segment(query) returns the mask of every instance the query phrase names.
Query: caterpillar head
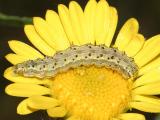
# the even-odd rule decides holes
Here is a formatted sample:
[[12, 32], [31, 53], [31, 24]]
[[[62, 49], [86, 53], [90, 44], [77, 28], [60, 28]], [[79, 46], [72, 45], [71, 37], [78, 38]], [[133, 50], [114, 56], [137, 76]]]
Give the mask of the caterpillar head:
[[27, 77], [32, 77], [36, 76], [40, 78], [44, 76], [43, 75], [44, 73], [40, 71], [44, 71], [41, 69], [45, 69], [41, 67], [43, 66], [42, 65], [38, 66], [40, 65], [36, 62], [32, 60], [28, 60], [30, 61], [26, 61], [22, 63], [20, 63], [18, 64], [13, 67], [14, 71], [14, 73]]

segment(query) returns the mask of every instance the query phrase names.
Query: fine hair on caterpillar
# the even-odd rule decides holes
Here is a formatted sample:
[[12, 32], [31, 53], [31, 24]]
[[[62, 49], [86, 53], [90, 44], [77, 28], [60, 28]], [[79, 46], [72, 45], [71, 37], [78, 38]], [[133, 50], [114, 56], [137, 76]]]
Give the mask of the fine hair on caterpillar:
[[67, 71], [67, 70], [72, 68], [76, 68], [80, 66], [87, 66], [94, 65], [98, 67], [103, 67], [110, 68], [117, 71], [123, 75], [126, 79], [133, 77], [137, 74], [138, 70], [138, 66], [134, 62], [133, 58], [128, 57], [124, 52], [122, 52], [115, 48], [111, 48], [107, 47], [104, 45], [100, 45], [84, 44], [86, 45], [78, 46], [72, 46], [67, 49], [66, 50], [57, 52], [54, 56], [47, 56], [42, 59], [39, 58], [35, 60], [29, 60], [18, 64], [13, 67], [15, 73], [18, 74], [28, 77], [47, 78], [53, 77], [58, 73]]

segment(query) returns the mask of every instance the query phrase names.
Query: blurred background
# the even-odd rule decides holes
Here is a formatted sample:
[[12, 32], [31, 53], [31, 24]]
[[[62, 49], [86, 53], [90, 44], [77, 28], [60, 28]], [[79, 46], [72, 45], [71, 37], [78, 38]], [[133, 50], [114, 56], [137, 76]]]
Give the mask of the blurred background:
[[[4, 93], [5, 86], [9, 84], [10, 82], [5, 79], [2, 75], [4, 70], [8, 67], [12, 65], [6, 61], [4, 57], [7, 53], [11, 52], [11, 51], [8, 46], [8, 40], [14, 39], [15, 40], [20, 40], [30, 44], [27, 39], [24, 33], [23, 27], [24, 23], [20, 21], [12, 20], [4, 20], [4, 18], [1, 14], [0, 21], [0, 120], [51, 120], [51, 119], [47, 117], [45, 111], [42, 111], [34, 113], [30, 115], [22, 116], [17, 115], [16, 112], [16, 108], [18, 104], [23, 98], [18, 98], [9, 96]], [[142, 34], [147, 38], [148, 38], [159, 33], [160, 33], [160, 0], [108, 0], [109, 4], [116, 7], [118, 11], [119, 17], [119, 21], [117, 30], [116, 34], [117, 34], [120, 28], [128, 18], [133, 17], [137, 18], [139, 22], [140, 26], [140, 33], [144, 33]], [[61, 3], [67, 5], [69, 5], [68, 4], [70, 0], [0, 0], [0, 13], [3, 13], [7, 15], [23, 17], [30, 17], [37, 16], [44, 17], [47, 9], [51, 9], [57, 11], [57, 5]], [[147, 120], [160, 120], [160, 118], [158, 118], [156, 114], [152, 114], [144, 113], [147, 118]], [[87, 1], [87, 0], [77, 0], [83, 9], [85, 5]], [[29, 21], [25, 21], [28, 22], [26, 23], [31, 22], [29, 18]]]

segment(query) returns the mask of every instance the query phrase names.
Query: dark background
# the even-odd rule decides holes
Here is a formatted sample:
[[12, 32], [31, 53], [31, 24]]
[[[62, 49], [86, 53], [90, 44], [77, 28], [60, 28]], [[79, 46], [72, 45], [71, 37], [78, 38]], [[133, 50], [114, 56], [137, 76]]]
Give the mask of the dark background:
[[[0, 120], [49, 120], [49, 119], [44, 111], [33, 113], [35, 114], [24, 116], [20, 116], [16, 114], [16, 107], [18, 103], [23, 99], [9, 96], [4, 93], [5, 86], [9, 84], [10, 82], [5, 79], [2, 75], [4, 70], [11, 65], [6, 61], [4, 57], [7, 53], [11, 52], [8, 46], [8, 45], [7, 41], [13, 39], [22, 40], [20, 41], [28, 42], [23, 30], [23, 25], [17, 27], [11, 26], [8, 24], [5, 25], [0, 23]], [[119, 21], [117, 31], [118, 31], [123, 24], [128, 18], [133, 17], [137, 18], [139, 22], [140, 26], [140, 33], [144, 33], [142, 34], [147, 38], [148, 38], [159, 33], [160, 33], [160, 0], [108, 0], [109, 4], [116, 7], [118, 11], [119, 17]], [[39, 16], [44, 17], [45, 13], [47, 9], [52, 9], [56, 11], [57, 11], [57, 5], [61, 3], [68, 5], [68, 4], [70, 0], [0, 0], [0, 12], [10, 15], [25, 16], [31, 17], [35, 16]], [[155, 114], [151, 114], [145, 113], [147, 120], [155, 120], [154, 118]], [[87, 0], [79, 0], [80, 5], [84, 8], [85, 4], [86, 4]]]

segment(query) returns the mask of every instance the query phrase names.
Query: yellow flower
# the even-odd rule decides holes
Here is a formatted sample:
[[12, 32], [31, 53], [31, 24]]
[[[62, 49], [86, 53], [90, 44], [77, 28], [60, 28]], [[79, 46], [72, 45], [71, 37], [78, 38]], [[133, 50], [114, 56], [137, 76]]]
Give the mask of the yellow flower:
[[[61, 4], [58, 7], [58, 14], [52, 10], [48, 10], [46, 14], [45, 20], [38, 17], [34, 17], [33, 20], [34, 25], [26, 25], [24, 28], [26, 35], [35, 48], [32, 47], [22, 42], [15, 40], [9, 41], [9, 46], [15, 52], [6, 55], [6, 59], [14, 65], [27, 60], [32, 60], [45, 57], [43, 55], [52, 56], [57, 52], [69, 48], [72, 44], [80, 46], [89, 43], [96, 45], [104, 44], [108, 47], [116, 47], [119, 51], [123, 51], [130, 57], [134, 58], [135, 63], [139, 66], [138, 74], [135, 78], [126, 80], [121, 74], [108, 68], [92, 66], [84, 66], [69, 70], [65, 72], [57, 74], [54, 78], [50, 79], [44, 78], [46, 79], [30, 78], [21, 76], [14, 73], [11, 66], [4, 73], [5, 78], [15, 83], [13, 83], [7, 86], [5, 90], [7, 94], [20, 97], [27, 97], [17, 106], [17, 113], [23, 115], [28, 114], [40, 110], [47, 110], [48, 115], [52, 117], [63, 117], [67, 120], [146, 120], [143, 115], [136, 113], [131, 113], [132, 108], [140, 110], [145, 112], [158, 113], [160, 112], [160, 99], [154, 95], [160, 95], [160, 68], [159, 70], [160, 60], [159, 56], [160, 50], [160, 35], [155, 36], [145, 41], [143, 35], [138, 32], [139, 26], [137, 20], [133, 18], [129, 19], [122, 27], [114, 43], [112, 40], [116, 29], [118, 18], [116, 9], [108, 5], [108, 3], [104, 0], [97, 2], [94, 0], [90, 0], [83, 11], [79, 4], [74, 1], [70, 2], [69, 8]], [[126, 112], [130, 110], [130, 114]]]

